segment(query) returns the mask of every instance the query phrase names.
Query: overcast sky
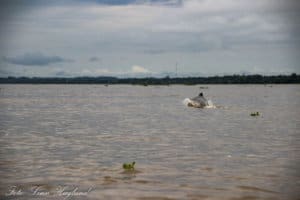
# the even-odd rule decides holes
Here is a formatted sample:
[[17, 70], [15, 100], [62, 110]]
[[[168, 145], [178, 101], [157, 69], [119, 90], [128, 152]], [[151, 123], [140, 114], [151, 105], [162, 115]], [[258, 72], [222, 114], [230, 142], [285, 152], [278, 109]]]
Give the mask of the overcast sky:
[[178, 76], [197, 75], [207, 76], [212, 75], [237, 74], [289, 74], [293, 72], [300, 73], [300, 10], [300, 3], [296, 0], [51, 0], [5, 0], [0, 2], [0, 76], [105, 76], [109, 75], [118, 76], [175, 76], [177, 71]]

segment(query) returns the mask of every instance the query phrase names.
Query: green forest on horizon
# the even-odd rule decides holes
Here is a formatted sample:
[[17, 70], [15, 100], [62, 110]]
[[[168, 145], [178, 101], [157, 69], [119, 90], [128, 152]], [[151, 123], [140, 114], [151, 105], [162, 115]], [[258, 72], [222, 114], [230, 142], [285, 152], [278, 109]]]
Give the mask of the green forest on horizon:
[[167, 76], [162, 78], [149, 77], [143, 78], [119, 78], [111, 76], [87, 77], [12, 77], [0, 78], [0, 84], [106, 84], [104, 85], [113, 84], [122, 84], [145, 85], [143, 86], [152, 85], [160, 85], [181, 84], [185, 85], [208, 84], [296, 84], [300, 83], [300, 75], [293, 73], [289, 75], [280, 75], [266, 76], [257, 74], [255, 75], [231, 75], [221, 76], [199, 77], [171, 77]]

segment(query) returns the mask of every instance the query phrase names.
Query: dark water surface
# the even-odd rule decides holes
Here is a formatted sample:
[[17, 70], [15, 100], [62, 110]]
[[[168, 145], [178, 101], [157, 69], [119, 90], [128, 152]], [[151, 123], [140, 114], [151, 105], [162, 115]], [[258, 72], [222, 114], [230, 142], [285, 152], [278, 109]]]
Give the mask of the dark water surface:
[[[300, 199], [300, 85], [208, 85], [208, 89], [199, 89], [199, 86], [140, 86], [118, 85], [106, 87], [102, 85], [0, 85], [0, 199], [7, 199], [222, 199]], [[218, 108], [200, 109], [186, 107], [182, 102], [185, 98], [197, 95], [201, 90]], [[136, 161], [136, 170], [131, 172], [122, 171], [122, 163]], [[253, 118], [249, 113], [259, 111], [261, 115]]]

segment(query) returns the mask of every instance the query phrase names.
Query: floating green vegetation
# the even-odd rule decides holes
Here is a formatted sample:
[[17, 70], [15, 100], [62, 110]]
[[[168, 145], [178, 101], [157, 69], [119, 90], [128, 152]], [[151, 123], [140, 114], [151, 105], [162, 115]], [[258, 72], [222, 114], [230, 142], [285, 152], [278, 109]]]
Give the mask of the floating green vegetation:
[[256, 116], [259, 116], [261, 114], [258, 112], [253, 112], [249, 115], [254, 117]]
[[134, 170], [135, 162], [135, 161], [131, 163], [124, 163], [123, 165], [123, 169], [128, 170]]

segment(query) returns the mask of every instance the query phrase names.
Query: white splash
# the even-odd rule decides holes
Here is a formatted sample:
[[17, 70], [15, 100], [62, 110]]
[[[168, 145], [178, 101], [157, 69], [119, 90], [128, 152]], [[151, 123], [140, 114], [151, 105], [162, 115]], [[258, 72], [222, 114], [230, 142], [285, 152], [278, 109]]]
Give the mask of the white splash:
[[207, 108], [216, 108], [216, 107], [211, 100], [208, 100], [208, 106], [204, 107]]
[[192, 102], [190, 98], [185, 98], [182, 103], [186, 106], [188, 106], [188, 104]]
[[[190, 99], [191, 98], [186, 98], [183, 100], [183, 104], [186, 106], [199, 108], [201, 107], [199, 103]], [[205, 108], [216, 108], [216, 107], [211, 100], [208, 100], [208, 106], [203, 107]]]

